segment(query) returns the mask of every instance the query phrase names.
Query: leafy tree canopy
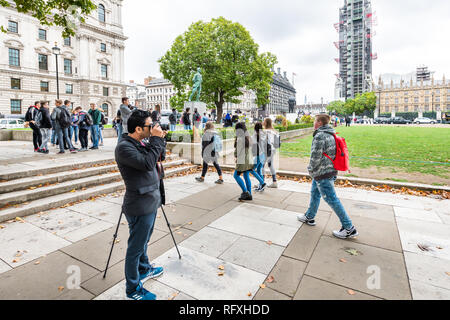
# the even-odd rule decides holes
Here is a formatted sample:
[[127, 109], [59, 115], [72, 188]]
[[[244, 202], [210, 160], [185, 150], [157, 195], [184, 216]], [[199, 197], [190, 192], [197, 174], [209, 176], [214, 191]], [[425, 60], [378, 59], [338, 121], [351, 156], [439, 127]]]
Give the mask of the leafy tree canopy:
[[[85, 17], [98, 7], [90, 0], [9, 0], [0, 0], [0, 6], [5, 7], [15, 7], [19, 13], [31, 14], [33, 17], [38, 19], [41, 25], [54, 26], [58, 26], [63, 28], [63, 37], [74, 36], [75, 34], [76, 25], [81, 22], [85, 22]], [[6, 32], [5, 26], [1, 26], [1, 31]]]
[[374, 92], [366, 92], [368, 93], [359, 94], [353, 99], [348, 99], [345, 103], [341, 101], [334, 101], [329, 104], [327, 108], [328, 112], [334, 112], [339, 115], [349, 115], [354, 113], [358, 115], [361, 115], [367, 112], [373, 112], [376, 108], [376, 104], [377, 98]]
[[193, 86], [192, 78], [197, 68], [201, 67], [203, 78], [201, 100], [210, 106], [216, 106], [218, 122], [221, 122], [224, 102], [240, 103], [240, 97], [244, 88], [255, 91], [257, 97], [255, 102], [259, 105], [267, 104], [273, 75], [272, 68], [278, 61], [272, 53], [258, 53], [259, 46], [255, 43], [249, 33], [241, 24], [232, 22], [221, 17], [208, 22], [199, 21], [192, 24], [186, 32], [176, 38], [171, 48], [159, 59], [161, 74], [175, 86], [179, 94], [171, 102], [176, 103], [176, 107], [180, 108], [189, 95], [189, 88]]

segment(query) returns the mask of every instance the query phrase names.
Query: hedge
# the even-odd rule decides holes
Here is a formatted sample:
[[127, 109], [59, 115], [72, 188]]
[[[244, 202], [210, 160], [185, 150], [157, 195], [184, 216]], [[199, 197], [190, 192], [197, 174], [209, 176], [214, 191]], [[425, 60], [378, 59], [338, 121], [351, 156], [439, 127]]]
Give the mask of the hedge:
[[424, 117], [432, 119], [436, 119], [437, 115], [437, 113], [435, 112], [425, 112], [423, 113], [423, 117]]
[[392, 117], [392, 113], [382, 113], [378, 116], [380, 117], [385, 118], [391, 118]]
[[403, 117], [404, 119], [414, 121], [417, 117], [418, 119], [418, 112], [402, 112], [404, 113], [399, 112], [397, 114], [396, 112], [396, 117]]

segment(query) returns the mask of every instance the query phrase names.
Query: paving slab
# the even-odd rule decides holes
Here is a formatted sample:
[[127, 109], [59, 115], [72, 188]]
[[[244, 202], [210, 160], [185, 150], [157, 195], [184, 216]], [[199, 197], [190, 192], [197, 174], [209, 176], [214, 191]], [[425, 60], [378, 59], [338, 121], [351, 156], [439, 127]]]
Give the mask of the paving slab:
[[[315, 248], [321, 237], [330, 218], [330, 214], [326, 212], [320, 211], [316, 217], [316, 221], [317, 225], [313, 227], [309, 226], [305, 224], [300, 228], [291, 241], [282, 255], [289, 257], [302, 261], [309, 262]], [[290, 205], [287, 209], [292, 208]]]
[[103, 279], [104, 272], [100, 272], [96, 275], [89, 279], [81, 283], [81, 287], [91, 293], [95, 296], [98, 296], [104, 292], [111, 288], [120, 282], [125, 279], [125, 274], [124, 272], [125, 268], [125, 264], [124, 260], [114, 265], [110, 265], [108, 269], [107, 275], [105, 279]]
[[409, 208], [395, 207], [394, 208], [395, 216], [401, 218], [412, 220], [426, 221], [429, 222], [443, 223], [438, 214], [432, 210], [417, 210]]
[[[403, 254], [384, 249], [377, 248], [353, 242], [333, 238], [326, 236], [322, 236], [304, 274], [326, 281], [380, 298], [394, 300], [410, 300], [411, 296], [407, 274]], [[380, 289], [369, 289], [368, 283], [372, 286], [372, 282], [378, 274], [374, 274], [370, 271], [374, 268], [379, 269]], [[352, 255], [344, 250], [355, 250], [356, 255]], [[343, 258], [347, 262], [340, 262]]]
[[95, 296], [91, 293], [81, 288], [80, 289], [72, 290], [66, 292], [56, 298], [56, 300], [79, 301], [83, 301], [92, 300]]
[[270, 241], [274, 244], [282, 246], [287, 246], [297, 231], [300, 226], [288, 226], [277, 223], [270, 222], [262, 220], [262, 218], [271, 212], [265, 213], [271, 208], [256, 206], [245, 204], [234, 209], [229, 213], [211, 224], [210, 226], [215, 228], [234, 233], [257, 239], [265, 242]]
[[[416, 253], [423, 255], [450, 260], [450, 225], [421, 221], [405, 219], [406, 218], [396, 218], [403, 249], [405, 251]], [[419, 248], [419, 244], [423, 248], [427, 247], [429, 251], [424, 251]]]
[[450, 300], [450, 291], [442, 288], [429, 285], [423, 282], [414, 280], [410, 280], [411, 289], [414, 300]]
[[209, 225], [211, 223], [220, 218], [235, 208], [242, 204], [237, 201], [230, 201], [217, 208], [207, 213], [192, 221], [192, 224], [183, 226], [186, 228], [194, 231], [198, 231]]
[[275, 189], [271, 189], [267, 188], [264, 192], [261, 193], [257, 192], [253, 192], [253, 198], [267, 201], [276, 202], [282, 202], [293, 193], [290, 191]]
[[12, 267], [11, 267], [5, 262], [1, 260], [0, 261], [0, 274], [8, 271], [12, 269]]
[[291, 297], [295, 295], [298, 286], [306, 268], [307, 263], [290, 258], [282, 256], [278, 261], [273, 269], [269, 274], [274, 278], [273, 282], [265, 282], [266, 286], [284, 294]]
[[96, 219], [105, 221], [113, 224], [117, 224], [122, 210], [122, 204], [111, 203], [107, 204], [103, 201], [88, 201], [66, 208], [68, 209]]
[[[182, 226], [194, 221], [204, 215], [208, 213], [208, 210], [202, 209], [192, 206], [177, 203], [165, 207], [164, 210], [172, 229]], [[158, 209], [158, 214], [159, 218], [156, 219], [155, 224], [155, 228], [161, 230], [168, 232], [167, 222], [166, 221], [161, 210], [162, 209]]]
[[[157, 281], [185, 293], [196, 299], [203, 300], [247, 300], [251, 299], [248, 295], [249, 291], [254, 296], [266, 277], [265, 275], [219, 259], [214, 258], [186, 248], [179, 247], [183, 257], [180, 261], [174, 248], [170, 250], [155, 260], [156, 264], [165, 266], [165, 272]], [[220, 264], [225, 267], [224, 276], [218, 276]]]
[[[309, 208], [310, 200], [310, 194], [308, 193], [298, 193], [294, 192], [283, 201], [284, 204], [302, 207], [307, 209], [305, 211]], [[323, 211], [332, 212], [332, 210], [328, 205], [322, 198], [320, 202], [319, 209], [317, 210]]]
[[287, 300], [291, 300], [291, 297], [266, 287], [266, 288], [258, 290], [257, 294], [254, 296], [253, 300], [258, 301], [258, 300], [269, 301]]
[[37, 227], [29, 223], [13, 222], [15, 223], [6, 224], [4, 229], [0, 229], [0, 243], [2, 244], [0, 247], [0, 258], [14, 268], [18, 267], [44, 255], [65, 247], [72, 243]]
[[192, 236], [188, 239], [182, 242], [182, 246], [210, 256], [218, 258], [222, 254], [234, 244], [238, 240], [242, 237], [236, 234], [213, 228], [209, 227], [205, 227], [205, 228], [199, 231]]
[[[348, 241], [351, 243], [359, 243], [394, 251], [402, 253], [402, 248], [400, 238], [395, 222], [390, 222], [383, 220], [374, 219], [358, 216], [349, 215], [352, 221], [359, 233], [359, 236]], [[340, 230], [342, 226], [339, 219], [336, 214], [332, 214], [326, 228], [325, 227], [324, 235], [332, 236], [332, 232]]]
[[442, 222], [447, 225], [450, 225], [450, 214], [440, 213], [438, 214]]
[[[287, 206], [287, 204], [283, 202], [275, 201], [269, 201], [262, 198], [258, 198], [257, 200], [254, 196], [253, 201], [247, 202], [253, 205], [254, 205], [272, 208], [285, 209]], [[238, 200], [240, 196], [239, 196], [232, 200], [235, 202], [241, 203], [243, 203]]]
[[[158, 257], [172, 248], [174, 248], [174, 243], [172, 238], [170, 234], [166, 234], [166, 235], [153, 243], [150, 244], [148, 248], [148, 255], [151, 262]], [[184, 241], [193, 235], [195, 232], [191, 230], [181, 228], [173, 233], [177, 245], [179, 245]]]
[[[182, 204], [210, 211], [215, 209], [219, 207], [228, 201], [241, 194], [238, 188], [228, 186], [227, 183], [223, 185], [214, 187], [204, 191], [195, 194], [177, 201], [177, 204]], [[230, 192], [230, 188], [234, 189]]]
[[437, 258], [409, 252], [405, 252], [404, 255], [409, 277], [410, 280], [414, 280], [422, 282], [428, 285], [430, 285], [448, 290], [450, 290], [450, 276], [445, 273], [450, 271], [450, 265], [449, 261], [445, 259], [441, 259]]
[[[50, 300], [55, 299], [69, 292], [72, 297], [79, 297], [78, 293], [72, 292], [77, 289], [70, 290], [68, 283], [71, 284], [71, 277], [75, 275], [69, 272], [68, 268], [74, 266], [79, 267], [80, 273], [79, 272], [81, 282], [95, 275], [98, 271], [91, 267], [59, 251], [47, 255], [38, 259], [39, 265], [34, 261], [7, 272], [0, 275], [0, 300], [10, 300], [14, 299], [21, 300]], [[60, 286], [65, 288], [59, 291]], [[87, 297], [84, 293], [81, 297]]]
[[241, 237], [230, 246], [224, 253], [219, 256], [219, 259], [256, 271], [263, 274], [268, 274], [272, 269], [281, 256], [284, 249], [284, 247], [273, 244], [269, 245], [268, 243], [258, 240], [245, 237]]
[[351, 289], [305, 275], [302, 279], [299, 286], [298, 290], [293, 299], [294, 300], [380, 300], [379, 298], [371, 296], [355, 290], [352, 290], [354, 294], [348, 294]]
[[360, 217], [389, 222], [391, 223], [395, 223], [395, 218], [394, 211], [392, 206], [388, 205], [373, 203], [368, 202], [359, 200], [352, 200], [340, 199], [343, 205], [350, 217]]

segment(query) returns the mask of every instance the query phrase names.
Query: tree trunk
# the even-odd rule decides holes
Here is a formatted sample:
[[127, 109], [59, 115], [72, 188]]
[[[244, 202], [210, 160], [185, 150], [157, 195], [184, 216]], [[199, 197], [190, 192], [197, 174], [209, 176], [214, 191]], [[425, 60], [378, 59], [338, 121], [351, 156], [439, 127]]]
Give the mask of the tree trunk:
[[220, 97], [219, 101], [215, 101], [216, 108], [217, 114], [217, 119], [216, 123], [221, 125], [223, 113], [224, 95], [224, 93], [220, 91], [219, 96]]

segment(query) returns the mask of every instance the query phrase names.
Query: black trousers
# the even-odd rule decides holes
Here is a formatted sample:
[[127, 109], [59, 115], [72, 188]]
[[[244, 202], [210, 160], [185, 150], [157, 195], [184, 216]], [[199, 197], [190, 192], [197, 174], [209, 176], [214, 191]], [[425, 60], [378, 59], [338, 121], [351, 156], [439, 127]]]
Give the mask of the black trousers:
[[79, 137], [80, 143], [82, 148], [86, 148], [87, 150], [88, 144], [88, 130], [82, 129], [80, 127], [79, 133]]
[[[222, 171], [217, 161], [214, 161], [213, 164], [217, 171], [219, 176], [222, 176]], [[202, 177], [205, 177], [208, 169], [208, 162], [207, 164], [204, 160], [203, 164]]]
[[42, 143], [42, 137], [40, 129], [34, 124], [32, 123], [30, 123], [30, 127], [33, 131], [33, 138], [34, 150], [39, 149]]

